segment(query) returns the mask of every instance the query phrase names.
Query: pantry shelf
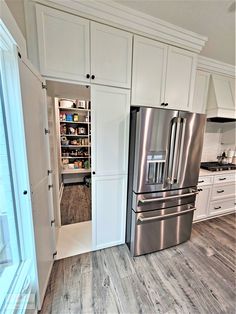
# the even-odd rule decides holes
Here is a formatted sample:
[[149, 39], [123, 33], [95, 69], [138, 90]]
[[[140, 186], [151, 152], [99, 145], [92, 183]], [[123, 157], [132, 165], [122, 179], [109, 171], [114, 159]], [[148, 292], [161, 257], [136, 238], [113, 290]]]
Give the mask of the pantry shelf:
[[59, 107], [60, 111], [67, 111], [78, 112], [82, 112], [80, 113], [85, 112], [91, 112], [91, 110], [90, 109], [86, 109], [74, 108], [65, 108]]
[[92, 123], [88, 122], [82, 122], [68, 121], [60, 121], [61, 124], [66, 124], [64, 123], [71, 124], [87, 124], [85, 125], [90, 124]]
[[61, 157], [61, 159], [88, 159], [92, 157], [89, 156], [82, 156], [84, 157], [78, 156], [74, 157], [68, 156], [70, 157]]
[[91, 171], [91, 169], [65, 169], [60, 173], [65, 174], [69, 174], [84, 173], [90, 173]]
[[62, 148], [79, 148], [90, 147], [90, 145], [61, 145]]
[[61, 136], [72, 137], [86, 137], [86, 138], [90, 135], [86, 134], [80, 134], [82, 135], [78, 134], [75, 135], [71, 134], [61, 134]]

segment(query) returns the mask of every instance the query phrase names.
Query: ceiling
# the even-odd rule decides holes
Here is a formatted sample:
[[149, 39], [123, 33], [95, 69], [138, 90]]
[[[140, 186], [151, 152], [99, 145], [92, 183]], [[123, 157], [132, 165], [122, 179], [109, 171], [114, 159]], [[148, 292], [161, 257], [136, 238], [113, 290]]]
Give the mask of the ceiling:
[[231, 0], [113, 0], [116, 2], [147, 14], [200, 34], [208, 37], [208, 41], [200, 54], [223, 62], [235, 65], [235, 1]]

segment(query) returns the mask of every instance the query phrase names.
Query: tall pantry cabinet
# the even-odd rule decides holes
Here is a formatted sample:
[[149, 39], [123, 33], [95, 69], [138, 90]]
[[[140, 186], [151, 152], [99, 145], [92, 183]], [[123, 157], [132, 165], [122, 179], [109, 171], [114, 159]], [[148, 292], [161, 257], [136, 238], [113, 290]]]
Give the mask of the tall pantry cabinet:
[[38, 39], [40, 71], [43, 75], [51, 80], [55, 78], [57, 80], [78, 82], [78, 84], [91, 84], [91, 160], [92, 182], [92, 228], [93, 248], [98, 249], [124, 243], [125, 239], [128, 157], [129, 116], [130, 106], [131, 71], [132, 51], [132, 41], [133, 35], [125, 31], [121, 30], [85, 19], [38, 4], [36, 4], [36, 16]]

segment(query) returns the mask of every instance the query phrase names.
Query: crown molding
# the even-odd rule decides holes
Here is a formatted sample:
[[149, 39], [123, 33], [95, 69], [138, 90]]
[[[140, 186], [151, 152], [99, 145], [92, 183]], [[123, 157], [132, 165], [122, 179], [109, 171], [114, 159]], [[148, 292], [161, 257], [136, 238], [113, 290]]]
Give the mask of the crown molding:
[[195, 52], [199, 53], [202, 49], [207, 41], [207, 37], [198, 34], [151, 16], [124, 6], [111, 0], [36, 0], [31, 1], [39, 3], [64, 11], [99, 22], [113, 26], [136, 34], [145, 36], [159, 41], [186, 49]]
[[197, 69], [202, 70], [213, 73], [235, 77], [236, 71], [236, 67], [232, 65], [226, 63], [210, 58], [198, 55], [198, 62]]

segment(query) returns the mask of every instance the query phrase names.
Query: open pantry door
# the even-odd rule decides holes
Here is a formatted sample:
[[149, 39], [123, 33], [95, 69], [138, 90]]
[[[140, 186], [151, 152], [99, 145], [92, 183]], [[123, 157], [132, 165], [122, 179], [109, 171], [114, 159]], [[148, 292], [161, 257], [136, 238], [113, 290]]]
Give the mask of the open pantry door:
[[28, 61], [23, 59], [19, 53], [19, 65], [21, 92], [24, 116], [24, 125], [25, 129], [30, 181], [32, 205], [33, 211], [33, 218], [38, 274], [38, 309], [40, 309], [42, 304], [53, 262], [53, 259], [56, 248], [55, 241], [55, 235], [52, 192], [52, 183], [50, 163], [49, 136], [46, 99], [46, 93], [44, 87], [44, 82], [41, 76], [36, 72]]

